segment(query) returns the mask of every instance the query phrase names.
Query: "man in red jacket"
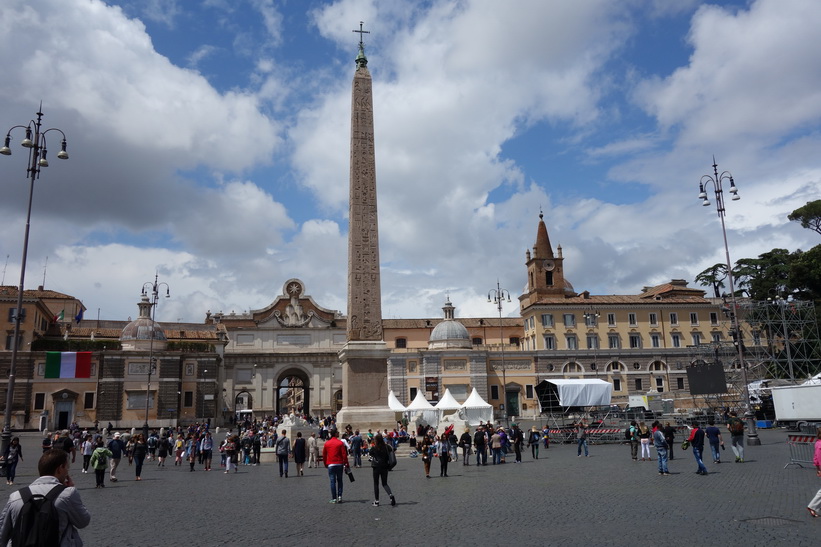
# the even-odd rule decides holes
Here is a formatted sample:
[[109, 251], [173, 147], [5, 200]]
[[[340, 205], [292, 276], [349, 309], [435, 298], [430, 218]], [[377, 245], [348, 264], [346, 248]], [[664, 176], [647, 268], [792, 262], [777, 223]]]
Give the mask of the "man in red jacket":
[[348, 465], [348, 458], [346, 446], [339, 438], [339, 433], [337, 429], [331, 429], [331, 438], [325, 442], [323, 449], [323, 462], [328, 471], [332, 496], [330, 503], [342, 503], [343, 484], [343, 471]]

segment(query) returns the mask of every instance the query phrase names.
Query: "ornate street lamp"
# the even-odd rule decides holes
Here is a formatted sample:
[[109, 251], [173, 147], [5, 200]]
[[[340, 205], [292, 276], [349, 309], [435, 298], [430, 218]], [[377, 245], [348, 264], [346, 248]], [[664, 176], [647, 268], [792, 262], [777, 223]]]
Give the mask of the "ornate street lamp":
[[725, 220], [726, 213], [722, 186], [722, 182], [729, 181], [730, 185], [729, 192], [732, 196], [731, 200], [736, 201], [740, 199], [736, 185], [730, 172], [724, 171], [719, 174], [714, 156], [713, 159], [713, 175], [702, 175], [699, 185], [699, 193], [698, 198], [702, 200], [702, 205], [706, 207], [711, 205], [705, 190], [711, 183], [715, 192], [716, 206], [721, 225], [723, 238], [732, 309], [730, 315], [733, 330], [735, 334], [735, 343], [738, 355], [739, 366], [741, 367], [744, 386], [744, 395], [746, 403], [745, 417], [748, 423], [747, 433], [748, 433], [747, 441], [749, 445], [760, 445], [760, 440], [757, 434], [754, 413], [752, 409], [745, 361], [743, 352], [742, 335], [738, 315], [738, 306], [735, 293], [733, 276], [726, 231]]
[[[600, 313], [591, 306], [589, 306], [583, 315], [586, 327], [591, 328], [597, 328], [598, 324], [598, 318], [600, 317]], [[598, 368], [597, 357], [599, 345], [599, 340], [598, 331], [596, 329], [593, 348], [594, 352], [594, 360], [591, 366], [597, 377], [598, 375]], [[591, 335], [587, 334], [588, 338]]]
[[57, 155], [58, 159], [68, 159], [66, 148], [67, 144], [65, 134], [62, 130], [55, 128], [41, 130], [42, 112], [42, 103], [36, 115], [36, 120], [31, 120], [25, 125], [16, 125], [10, 128], [5, 138], [5, 143], [0, 150], [0, 154], [8, 156], [12, 154], [10, 147], [11, 133], [15, 128], [24, 128], [26, 133], [21, 145], [29, 150], [29, 157], [27, 173], [30, 182], [27, 213], [22, 254], [20, 280], [17, 297], [17, 305], [14, 318], [14, 331], [12, 345], [12, 351], [7, 388], [3, 430], [0, 436], [0, 455], [9, 446], [11, 437], [11, 422], [16, 370], [17, 355], [19, 350], [21, 322], [23, 318], [23, 301], [25, 276], [34, 185], [40, 174], [40, 168], [48, 167], [46, 134], [53, 131], [59, 132], [62, 136], [61, 148]]
[[499, 314], [500, 341], [502, 368], [503, 382], [503, 399], [504, 403], [503, 414], [506, 426], [509, 425], [508, 416], [507, 384], [506, 379], [506, 370], [504, 348], [504, 337], [502, 315], [503, 305], [504, 301], [511, 302], [509, 290], [501, 288], [499, 280], [497, 278], [497, 288], [489, 290], [488, 297], [488, 303], [495, 303]]
[[143, 429], [144, 438], [148, 439], [148, 420], [150, 396], [151, 378], [152, 373], [156, 370], [156, 364], [153, 355], [153, 343], [156, 336], [157, 327], [156, 326], [156, 309], [159, 297], [160, 288], [165, 285], [166, 291], [165, 297], [170, 299], [170, 289], [167, 283], [164, 282], [158, 283], [158, 273], [155, 273], [155, 279], [153, 283], [149, 282], [144, 283], [141, 293], [142, 297], [148, 297], [147, 287], [151, 293], [151, 303], [152, 309], [151, 318], [152, 322], [151, 326], [149, 342], [149, 361], [146, 393], [145, 398], [145, 419]]

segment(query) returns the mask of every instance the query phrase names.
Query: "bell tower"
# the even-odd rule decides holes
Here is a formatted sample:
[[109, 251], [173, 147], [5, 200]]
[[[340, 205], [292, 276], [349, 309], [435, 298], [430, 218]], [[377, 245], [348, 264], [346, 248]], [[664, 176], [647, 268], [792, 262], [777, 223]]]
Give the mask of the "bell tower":
[[536, 242], [532, 250], [526, 250], [527, 279], [528, 279], [526, 292], [520, 297], [521, 309], [524, 309], [536, 303], [543, 298], [555, 297], [575, 296], [572, 287], [565, 279], [563, 265], [562, 249], [560, 244], [557, 249], [557, 254], [554, 254], [543, 218], [544, 214], [540, 211], [537, 231]]

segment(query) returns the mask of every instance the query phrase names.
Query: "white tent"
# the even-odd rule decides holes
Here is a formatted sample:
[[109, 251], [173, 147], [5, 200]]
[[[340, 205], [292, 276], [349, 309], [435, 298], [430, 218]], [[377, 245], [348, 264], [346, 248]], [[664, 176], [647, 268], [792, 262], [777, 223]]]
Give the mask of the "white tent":
[[449, 390], [450, 389], [446, 389], [444, 395], [440, 400], [435, 406], [435, 408], [441, 411], [450, 410], [456, 410], [461, 408], [462, 406], [453, 396]]
[[426, 423], [435, 427], [438, 425], [439, 411], [425, 399], [423, 391], [419, 390], [413, 401], [406, 407], [406, 411], [409, 415], [409, 419], [413, 420], [417, 415], [421, 415], [422, 420]]
[[464, 418], [470, 426], [475, 426], [480, 423], [487, 423], [493, 421], [493, 407], [481, 398], [477, 391], [474, 387], [471, 394], [462, 406], [464, 413]]
[[439, 418], [440, 422], [446, 415], [453, 415], [458, 413], [461, 408], [461, 404], [454, 398], [450, 391], [446, 387], [445, 393], [435, 406], [436, 409], [439, 413]]
[[391, 410], [398, 412], [403, 412], [406, 410], [405, 406], [401, 403], [395, 395], [393, 391], [391, 390], [388, 397], [388, 405]]
[[537, 387], [540, 404], [543, 410], [555, 408], [557, 402], [559, 407], [579, 407], [606, 406], [610, 405], [613, 385], [606, 381], [595, 379], [575, 379], [571, 380], [557, 379], [542, 381]]

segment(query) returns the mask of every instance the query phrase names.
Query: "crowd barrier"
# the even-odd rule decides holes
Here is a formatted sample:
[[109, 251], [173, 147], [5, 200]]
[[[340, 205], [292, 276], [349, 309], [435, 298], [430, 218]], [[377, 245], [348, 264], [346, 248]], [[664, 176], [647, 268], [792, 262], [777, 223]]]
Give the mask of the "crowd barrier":
[[[623, 443], [627, 442], [625, 435], [625, 429], [630, 426], [625, 425], [624, 427], [616, 428], [609, 427], [595, 428], [588, 428], [587, 433], [588, 443], [592, 444], [615, 443]], [[550, 428], [550, 442], [571, 443], [576, 441], [576, 430], [574, 427]], [[676, 433], [675, 440], [678, 444], [686, 439], [689, 434], [689, 430], [687, 426], [675, 426]]]
[[784, 466], [785, 470], [789, 465], [796, 465], [802, 468], [804, 463], [812, 466], [813, 460], [814, 444], [817, 438], [816, 436], [804, 435], [788, 435], [786, 442], [789, 447], [790, 455], [790, 461]]

